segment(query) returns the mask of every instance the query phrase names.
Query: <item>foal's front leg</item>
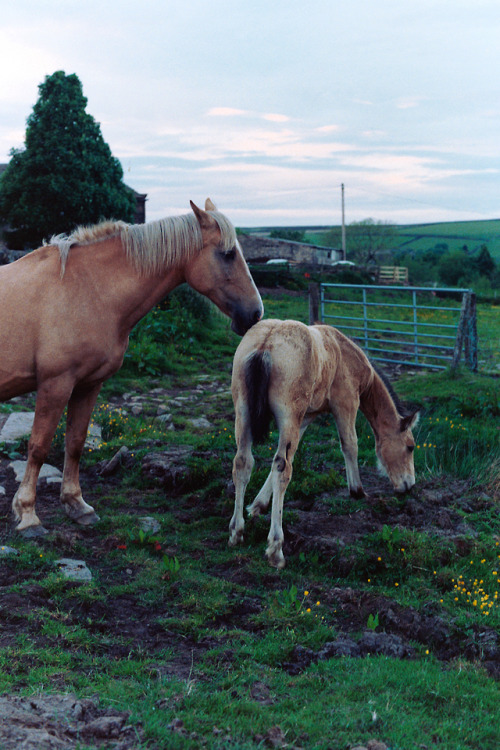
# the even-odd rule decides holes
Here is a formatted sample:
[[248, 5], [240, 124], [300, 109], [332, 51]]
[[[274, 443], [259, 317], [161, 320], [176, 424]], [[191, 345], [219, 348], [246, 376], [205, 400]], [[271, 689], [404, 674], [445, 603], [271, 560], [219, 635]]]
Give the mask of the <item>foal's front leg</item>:
[[365, 493], [363, 489], [359, 471], [358, 460], [358, 444], [355, 426], [357, 407], [351, 410], [337, 407], [333, 411], [337, 427], [346, 468], [346, 472], [349, 490], [351, 497], [358, 499], [365, 497]]
[[67, 425], [65, 447], [65, 456], [60, 498], [65, 511], [68, 516], [82, 525], [92, 525], [98, 521], [99, 517], [95, 512], [93, 507], [85, 502], [82, 496], [79, 478], [79, 464], [87, 435], [89, 422], [102, 384], [86, 388], [78, 388], [74, 390], [68, 404]]

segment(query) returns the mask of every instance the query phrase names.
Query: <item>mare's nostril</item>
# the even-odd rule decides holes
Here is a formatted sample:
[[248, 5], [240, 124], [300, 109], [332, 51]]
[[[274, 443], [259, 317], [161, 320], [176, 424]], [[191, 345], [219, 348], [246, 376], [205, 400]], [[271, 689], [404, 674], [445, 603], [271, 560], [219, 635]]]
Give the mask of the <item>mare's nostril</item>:
[[262, 314], [262, 310], [259, 308], [260, 309], [256, 310], [253, 316], [252, 320], [253, 324], [257, 323], [261, 318], [263, 313]]

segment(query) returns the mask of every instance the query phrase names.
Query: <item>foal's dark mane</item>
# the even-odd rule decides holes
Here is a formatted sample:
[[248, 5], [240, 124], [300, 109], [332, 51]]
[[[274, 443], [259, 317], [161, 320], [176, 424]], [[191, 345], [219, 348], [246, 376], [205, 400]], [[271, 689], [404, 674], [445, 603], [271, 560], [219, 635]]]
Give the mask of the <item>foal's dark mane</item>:
[[385, 372], [375, 365], [370, 361], [371, 366], [382, 381], [388, 392], [394, 404], [399, 415], [404, 417], [412, 413], [411, 406], [402, 402], [394, 390], [393, 386]]

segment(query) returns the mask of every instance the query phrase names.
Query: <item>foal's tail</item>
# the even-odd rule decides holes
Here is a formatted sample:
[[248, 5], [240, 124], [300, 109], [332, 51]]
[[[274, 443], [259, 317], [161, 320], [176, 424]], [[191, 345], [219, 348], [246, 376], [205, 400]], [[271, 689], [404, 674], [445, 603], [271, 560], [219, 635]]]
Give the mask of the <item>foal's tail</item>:
[[250, 427], [253, 442], [257, 444], [265, 442], [269, 432], [272, 413], [269, 402], [269, 384], [271, 372], [271, 354], [267, 351], [262, 352], [256, 351], [248, 357], [245, 367], [245, 377]]

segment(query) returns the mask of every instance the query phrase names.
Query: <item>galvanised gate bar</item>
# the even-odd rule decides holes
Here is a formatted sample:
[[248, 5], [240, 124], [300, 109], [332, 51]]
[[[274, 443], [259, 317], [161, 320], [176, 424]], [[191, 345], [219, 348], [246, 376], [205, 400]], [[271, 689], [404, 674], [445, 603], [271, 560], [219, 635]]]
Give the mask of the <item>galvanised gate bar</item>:
[[463, 344], [467, 365], [472, 371], [477, 371], [477, 334], [475, 296], [471, 289], [335, 284], [321, 283], [318, 317], [321, 322], [330, 323], [357, 342], [371, 359], [395, 364], [436, 369], [458, 366]]

